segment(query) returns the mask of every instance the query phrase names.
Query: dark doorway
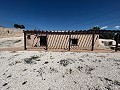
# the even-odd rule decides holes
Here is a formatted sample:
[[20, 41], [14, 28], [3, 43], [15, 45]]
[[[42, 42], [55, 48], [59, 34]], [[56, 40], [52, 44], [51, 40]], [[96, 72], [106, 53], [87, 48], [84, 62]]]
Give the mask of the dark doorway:
[[47, 44], [47, 37], [45, 36], [40, 36], [40, 46], [46, 46]]

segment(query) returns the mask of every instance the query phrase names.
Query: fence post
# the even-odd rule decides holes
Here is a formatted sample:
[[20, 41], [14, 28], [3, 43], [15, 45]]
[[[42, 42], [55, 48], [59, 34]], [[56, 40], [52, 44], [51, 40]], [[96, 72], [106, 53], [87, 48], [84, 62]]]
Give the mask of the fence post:
[[24, 50], [28, 49], [26, 47], [26, 31], [24, 31]]
[[92, 47], [91, 51], [95, 50], [94, 49], [94, 41], [95, 35], [95, 31], [94, 29], [92, 36]]
[[71, 35], [69, 31], [69, 50], [70, 52], [70, 47], [71, 39]]
[[46, 31], [46, 50], [48, 50], [48, 35]]
[[119, 37], [119, 33], [117, 33], [116, 44], [115, 52], [116, 50], [116, 53], [118, 49], [118, 45]]

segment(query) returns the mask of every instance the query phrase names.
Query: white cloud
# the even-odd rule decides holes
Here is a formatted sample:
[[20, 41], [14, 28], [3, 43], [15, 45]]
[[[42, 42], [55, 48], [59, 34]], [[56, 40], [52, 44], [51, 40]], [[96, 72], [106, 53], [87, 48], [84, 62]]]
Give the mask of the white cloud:
[[107, 26], [103, 26], [105, 27], [101, 27], [101, 29], [105, 29], [109, 27]]
[[113, 28], [120, 29], [120, 26], [116, 26]]

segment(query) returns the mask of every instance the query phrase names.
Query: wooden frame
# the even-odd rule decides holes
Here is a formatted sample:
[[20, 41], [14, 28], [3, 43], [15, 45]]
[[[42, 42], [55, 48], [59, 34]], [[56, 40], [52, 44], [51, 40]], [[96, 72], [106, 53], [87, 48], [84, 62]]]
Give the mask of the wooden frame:
[[[87, 34], [92, 34], [92, 43], [91, 48], [92, 46], [91, 51], [95, 50], [94, 49], [94, 45], [95, 43], [94, 42], [95, 38], [95, 34], [101, 34], [113, 32], [116, 33], [120, 33], [120, 30], [95, 30], [97, 31], [93, 30], [83, 30], [77, 31], [79, 30], [73, 31], [63, 31], [65, 32], [61, 31], [41, 31], [37, 30], [39, 31], [36, 30], [32, 31], [34, 30], [29, 31], [30, 30], [24, 31], [24, 50], [28, 49], [26, 47], [26, 35], [30, 34], [28, 35], [41, 34], [45, 34], [47, 38], [46, 43], [47, 41], [46, 50], [48, 50], [48, 36], [49, 34], [58, 35], [69, 35], [69, 44], [68, 48], [69, 52], [71, 48], [70, 49], [71, 43], [71, 35]], [[119, 34], [118, 37], [116, 38], [118, 38], [116, 42], [116, 47], [115, 51], [119, 50], [118, 49], [118, 44]]]

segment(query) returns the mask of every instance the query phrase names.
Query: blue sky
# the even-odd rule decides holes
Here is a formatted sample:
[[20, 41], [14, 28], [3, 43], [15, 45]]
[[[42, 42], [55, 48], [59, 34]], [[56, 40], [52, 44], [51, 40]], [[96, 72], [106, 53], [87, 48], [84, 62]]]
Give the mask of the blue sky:
[[26, 26], [26, 29], [31, 29], [50, 30], [77, 30], [88, 29], [93, 27], [97, 25], [101, 27], [101, 28], [112, 29], [118, 29], [120, 25], [120, 0], [0, 0], [0, 25], [5, 26], [3, 27], [8, 27], [12, 28], [15, 23], [18, 24], [22, 24]]

